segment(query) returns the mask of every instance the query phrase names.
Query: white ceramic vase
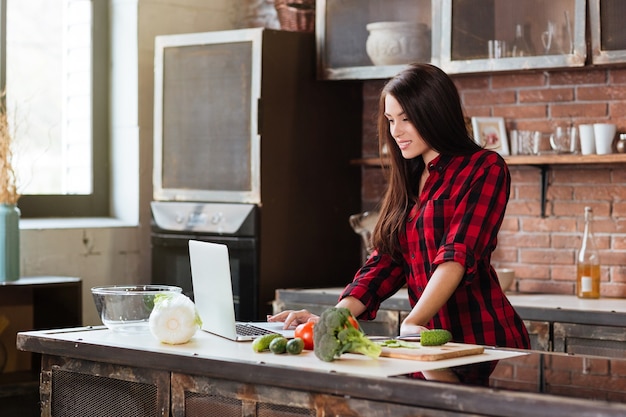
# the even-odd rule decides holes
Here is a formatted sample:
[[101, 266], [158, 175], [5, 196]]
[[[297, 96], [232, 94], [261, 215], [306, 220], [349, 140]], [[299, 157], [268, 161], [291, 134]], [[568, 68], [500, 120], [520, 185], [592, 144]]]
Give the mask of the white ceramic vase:
[[377, 22], [371, 23], [366, 26], [369, 32], [369, 36], [366, 42], [366, 51], [374, 65], [397, 65], [408, 64], [414, 62], [422, 62], [430, 60], [430, 38], [428, 26], [422, 23], [408, 22]]

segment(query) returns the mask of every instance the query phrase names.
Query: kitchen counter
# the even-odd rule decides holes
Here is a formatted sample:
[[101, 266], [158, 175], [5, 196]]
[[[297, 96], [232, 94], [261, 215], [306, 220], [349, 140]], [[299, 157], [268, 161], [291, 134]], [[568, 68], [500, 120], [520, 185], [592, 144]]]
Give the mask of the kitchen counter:
[[[348, 353], [332, 363], [320, 362], [309, 350], [297, 356], [253, 352], [249, 343], [233, 342], [199, 331], [189, 344], [174, 346], [159, 344], [150, 334], [122, 335], [101, 327], [26, 332], [18, 333], [18, 349], [42, 354], [41, 396], [42, 416], [61, 415], [68, 417], [90, 414], [89, 407], [97, 406], [111, 409], [101, 411], [101, 415], [132, 416], [139, 415], [182, 416], [211, 415], [283, 416], [320, 415], [356, 415], [369, 417], [426, 415], [435, 416], [525, 416], [534, 414], [556, 416], [626, 416], [626, 360], [518, 350], [486, 348], [485, 353], [472, 357], [443, 360], [432, 363], [386, 358], [372, 359]], [[446, 382], [451, 374], [463, 378], [466, 382]]]
[[[626, 299], [603, 298], [597, 299], [579, 299], [574, 296], [560, 295], [507, 293], [507, 296], [524, 321], [530, 336], [532, 349], [539, 350], [626, 358]], [[325, 309], [336, 304], [342, 288], [320, 288], [316, 289], [277, 289], [273, 308], [275, 312], [287, 309], [306, 309], [318, 315]], [[375, 320], [361, 322], [362, 326], [368, 334], [391, 336], [398, 335], [401, 322], [410, 310], [406, 288], [403, 289], [382, 303]]]
[[[507, 293], [508, 298], [522, 317], [529, 320], [566, 321], [575, 323], [622, 326], [626, 325], [626, 299], [609, 298], [591, 299], [580, 299], [574, 296], [566, 295], [540, 294], [527, 294]], [[317, 289], [277, 289], [275, 308], [279, 309], [281, 304], [289, 304], [293, 303], [335, 305], [343, 288], [319, 288]], [[403, 311], [410, 312], [410, 307], [406, 288], [402, 289], [381, 304], [381, 309]]]

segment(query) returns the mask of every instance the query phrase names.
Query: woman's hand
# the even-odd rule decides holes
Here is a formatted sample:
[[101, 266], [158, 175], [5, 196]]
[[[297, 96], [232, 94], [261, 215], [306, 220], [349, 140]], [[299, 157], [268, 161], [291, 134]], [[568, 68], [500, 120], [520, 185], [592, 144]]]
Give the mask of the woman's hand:
[[283, 328], [287, 329], [291, 327], [295, 327], [299, 324], [308, 322], [309, 321], [317, 321], [319, 318], [319, 316], [315, 315], [304, 309], [296, 311], [292, 310], [286, 310], [279, 313], [275, 315], [270, 315], [266, 318], [268, 322], [284, 322]]
[[427, 330], [429, 329], [425, 327], [420, 325], [408, 323], [406, 321], [401, 324], [400, 331], [400, 336], [415, 335], [420, 334], [422, 330]]

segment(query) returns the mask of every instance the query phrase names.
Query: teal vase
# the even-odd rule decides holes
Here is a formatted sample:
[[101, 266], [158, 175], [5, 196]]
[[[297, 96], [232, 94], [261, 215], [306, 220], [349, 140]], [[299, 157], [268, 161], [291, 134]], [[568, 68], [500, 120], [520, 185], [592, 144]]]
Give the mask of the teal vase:
[[0, 282], [5, 281], [15, 281], [19, 279], [20, 275], [20, 233], [19, 226], [20, 212], [17, 206], [13, 204], [0, 204]]

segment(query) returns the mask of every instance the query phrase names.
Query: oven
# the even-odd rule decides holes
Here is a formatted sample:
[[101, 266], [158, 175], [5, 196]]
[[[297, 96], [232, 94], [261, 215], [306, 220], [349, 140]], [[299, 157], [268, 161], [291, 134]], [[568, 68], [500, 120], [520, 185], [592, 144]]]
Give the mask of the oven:
[[198, 203], [174, 203], [152, 202], [153, 217], [151, 238], [152, 250], [152, 276], [153, 283], [179, 286], [183, 289], [183, 293], [193, 299], [193, 293], [188, 245], [189, 239], [224, 244], [228, 246], [236, 319], [243, 321], [255, 320], [258, 306], [258, 237], [256, 232], [258, 209], [253, 205], [241, 205]]
[[326, 83], [315, 80], [315, 37], [309, 33], [252, 28], [236, 30], [157, 36], [155, 42], [154, 126], [152, 264], [154, 282], [177, 284], [190, 294], [191, 285], [187, 243], [190, 238], [226, 244], [229, 248], [238, 320], [262, 319], [272, 312], [276, 289], [342, 286], [350, 281], [360, 262], [360, 242], [349, 226], [348, 216], [360, 210], [360, 168], [348, 162], [361, 154], [362, 86], [358, 83]]

